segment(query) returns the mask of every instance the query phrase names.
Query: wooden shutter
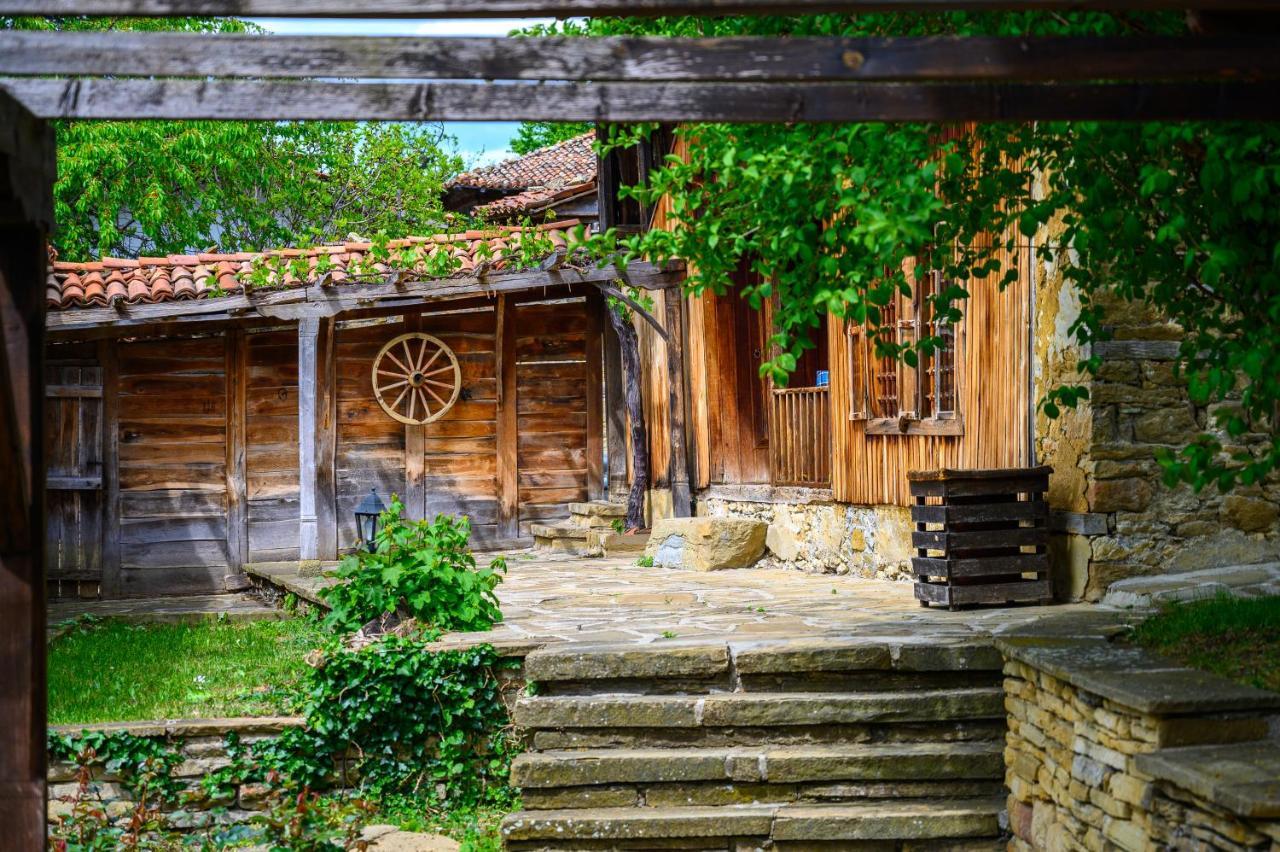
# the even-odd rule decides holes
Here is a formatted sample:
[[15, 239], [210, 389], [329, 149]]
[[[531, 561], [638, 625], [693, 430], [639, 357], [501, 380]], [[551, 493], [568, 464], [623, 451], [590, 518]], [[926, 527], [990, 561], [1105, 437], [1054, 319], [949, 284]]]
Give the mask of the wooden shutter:
[[868, 359], [867, 337], [864, 326], [854, 323], [846, 323], [848, 354], [848, 364], [850, 388], [850, 406], [847, 419], [864, 421], [870, 418], [868, 385], [869, 379], [867, 370]]

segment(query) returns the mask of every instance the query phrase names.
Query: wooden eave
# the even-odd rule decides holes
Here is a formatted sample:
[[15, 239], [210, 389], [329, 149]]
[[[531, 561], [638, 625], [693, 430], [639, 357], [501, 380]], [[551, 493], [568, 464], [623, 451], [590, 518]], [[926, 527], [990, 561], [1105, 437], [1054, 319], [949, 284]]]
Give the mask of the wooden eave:
[[129, 305], [121, 300], [113, 305], [48, 311], [45, 330], [52, 339], [117, 330], [122, 334], [157, 326], [198, 332], [209, 326], [235, 321], [265, 321], [286, 322], [339, 316], [350, 312], [378, 308], [404, 308], [428, 303], [456, 301], [548, 288], [596, 287], [618, 281], [643, 290], [661, 290], [678, 286], [684, 277], [684, 265], [677, 261], [661, 266], [646, 262], [629, 263], [624, 270], [612, 264], [600, 268], [561, 266], [556, 268], [509, 271], [435, 279], [399, 278], [395, 273], [378, 282], [325, 285], [313, 283], [284, 290], [260, 290], [219, 297]]

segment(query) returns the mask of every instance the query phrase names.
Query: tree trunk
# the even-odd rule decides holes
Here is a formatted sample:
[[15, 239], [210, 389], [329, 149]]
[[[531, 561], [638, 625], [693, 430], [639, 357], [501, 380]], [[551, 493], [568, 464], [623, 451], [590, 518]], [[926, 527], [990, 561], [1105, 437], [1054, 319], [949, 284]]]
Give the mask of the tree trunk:
[[633, 480], [629, 491], [625, 523], [626, 529], [639, 529], [644, 527], [644, 499], [648, 484], [648, 448], [640, 385], [640, 362], [637, 333], [630, 319], [630, 312], [625, 308], [616, 308], [612, 304], [608, 306], [608, 315], [619, 340], [626, 407], [630, 424], [630, 434]]

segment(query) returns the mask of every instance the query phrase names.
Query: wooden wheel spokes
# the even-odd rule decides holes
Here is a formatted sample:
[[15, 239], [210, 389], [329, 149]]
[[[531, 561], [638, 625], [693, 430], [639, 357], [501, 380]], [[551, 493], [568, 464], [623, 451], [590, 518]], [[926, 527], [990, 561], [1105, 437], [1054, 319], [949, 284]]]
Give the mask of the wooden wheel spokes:
[[372, 379], [375, 396], [380, 406], [394, 419], [410, 425], [420, 425], [434, 421], [451, 408], [460, 394], [461, 378], [457, 358], [451, 349], [436, 337], [422, 333], [410, 333], [395, 338], [383, 347], [373, 361]]

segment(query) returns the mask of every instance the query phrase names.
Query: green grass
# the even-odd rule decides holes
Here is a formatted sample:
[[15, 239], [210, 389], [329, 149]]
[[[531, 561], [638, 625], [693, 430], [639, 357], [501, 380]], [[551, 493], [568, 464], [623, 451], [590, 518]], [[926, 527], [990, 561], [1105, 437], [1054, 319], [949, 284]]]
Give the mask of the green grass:
[[1238, 682], [1274, 691], [1280, 691], [1280, 596], [1239, 599], [1223, 596], [1208, 600], [1168, 605], [1158, 614], [1135, 626], [1130, 639], [1142, 646], [1192, 667], [1217, 673]]
[[304, 654], [323, 643], [322, 631], [303, 618], [284, 621], [212, 622], [193, 625], [133, 625], [110, 621], [71, 632], [53, 641], [49, 650], [48, 691], [50, 725], [169, 718], [276, 714], [293, 711], [292, 693], [306, 669]]

